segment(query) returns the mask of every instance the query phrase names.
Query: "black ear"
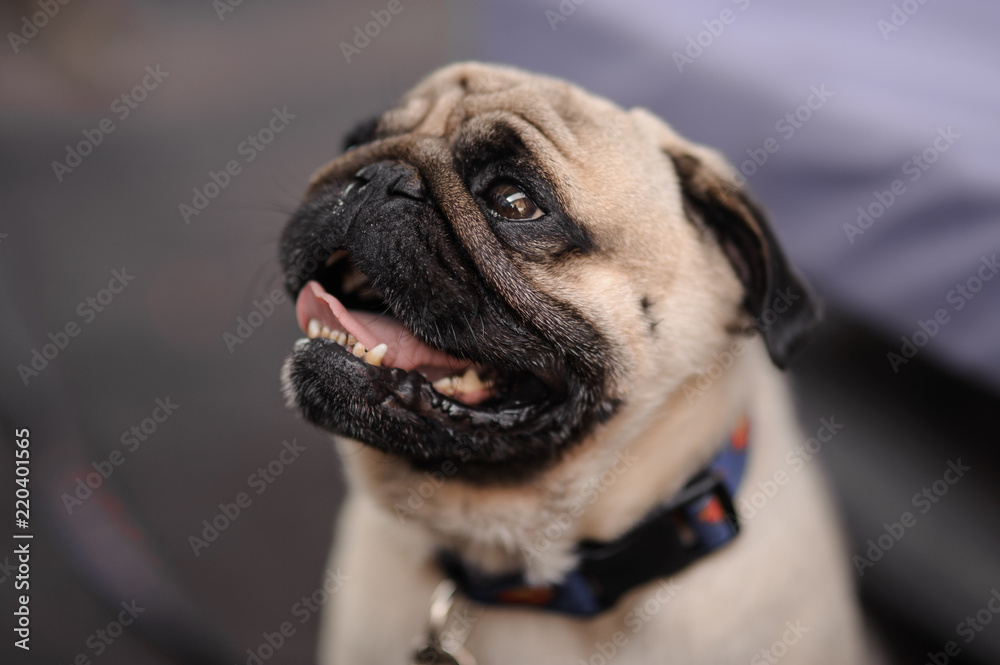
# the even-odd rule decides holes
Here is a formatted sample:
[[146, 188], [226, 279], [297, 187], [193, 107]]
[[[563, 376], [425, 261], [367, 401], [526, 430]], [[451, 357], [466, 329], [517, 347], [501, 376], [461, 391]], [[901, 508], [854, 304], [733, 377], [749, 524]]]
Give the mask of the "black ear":
[[821, 319], [820, 307], [805, 283], [790, 267], [760, 208], [752, 202], [741, 188], [720, 176], [692, 154], [669, 154], [672, 159], [680, 181], [686, 210], [693, 221], [702, 223], [712, 231], [745, 288], [744, 307], [753, 319], [753, 324], [762, 334], [772, 360], [778, 367], [784, 368], [801, 347]]
[[351, 149], [372, 141], [376, 136], [376, 131], [380, 116], [375, 116], [359, 123], [351, 130], [346, 134], [343, 140], [342, 148], [345, 152]]

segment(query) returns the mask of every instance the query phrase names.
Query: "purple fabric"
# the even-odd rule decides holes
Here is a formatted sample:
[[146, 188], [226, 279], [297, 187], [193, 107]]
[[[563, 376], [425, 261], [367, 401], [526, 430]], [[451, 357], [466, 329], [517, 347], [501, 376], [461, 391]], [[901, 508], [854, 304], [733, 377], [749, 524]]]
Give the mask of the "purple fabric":
[[[774, 225], [791, 258], [830, 303], [869, 322], [895, 341], [885, 349], [902, 355], [902, 335], [919, 344], [917, 351], [1000, 388], [1000, 276], [983, 283], [970, 300], [956, 286], [976, 287], [977, 273], [996, 254], [1000, 258], [1000, 3], [961, 0], [957, 2], [839, 3], [760, 2], [759, 0], [660, 3], [651, 0], [487, 2], [480, 17], [486, 37], [480, 44], [482, 59], [518, 65], [571, 79], [626, 106], [645, 105], [664, 117], [686, 136], [721, 149], [737, 166], [744, 165], [749, 187], [771, 212]], [[886, 357], [885, 370], [905, 377], [907, 366]], [[935, 161], [925, 171], [910, 159], [925, 152]], [[881, 215], [858, 227], [859, 207]], [[783, 120], [788, 113], [809, 116], [804, 122]], [[945, 322], [934, 327], [936, 312]], [[811, 100], [815, 109], [799, 110]]]

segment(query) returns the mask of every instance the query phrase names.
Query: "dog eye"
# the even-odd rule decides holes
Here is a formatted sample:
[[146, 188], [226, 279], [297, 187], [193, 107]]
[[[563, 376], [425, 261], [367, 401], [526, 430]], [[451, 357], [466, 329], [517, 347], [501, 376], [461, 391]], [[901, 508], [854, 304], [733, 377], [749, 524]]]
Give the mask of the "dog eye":
[[526, 193], [514, 184], [508, 181], [501, 181], [491, 186], [486, 198], [488, 205], [492, 210], [506, 219], [520, 221], [537, 219], [545, 214], [531, 199]]

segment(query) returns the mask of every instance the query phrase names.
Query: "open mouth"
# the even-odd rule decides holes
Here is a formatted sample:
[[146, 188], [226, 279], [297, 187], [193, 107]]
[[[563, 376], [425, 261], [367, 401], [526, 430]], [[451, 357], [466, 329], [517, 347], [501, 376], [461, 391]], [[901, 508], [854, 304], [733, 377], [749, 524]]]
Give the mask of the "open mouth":
[[496, 372], [437, 350], [421, 341], [390, 313], [366, 276], [350, 261], [345, 251], [341, 250], [330, 257], [325, 267], [339, 273], [341, 288], [345, 300], [352, 300], [362, 309], [348, 309], [341, 300], [327, 292], [321, 283], [314, 280], [305, 285], [297, 298], [296, 313], [299, 325], [309, 339], [328, 339], [338, 344], [354, 356], [372, 366], [416, 372], [438, 393], [468, 405], [478, 405], [493, 396]]
[[[300, 290], [296, 303], [297, 322], [309, 341], [300, 340], [297, 349], [313, 343], [325, 344], [327, 351], [335, 353], [339, 362], [364, 367], [373, 384], [392, 387], [397, 396], [405, 397], [409, 408], [419, 412], [429, 407], [452, 419], [483, 423], [490, 413], [508, 422], [514, 413], [520, 411], [522, 419], [560, 393], [530, 372], [498, 369], [447, 353], [422, 340], [396, 317], [370, 280], [354, 263], [346, 250], [334, 251], [319, 271]], [[480, 417], [472, 417], [473, 408]]]

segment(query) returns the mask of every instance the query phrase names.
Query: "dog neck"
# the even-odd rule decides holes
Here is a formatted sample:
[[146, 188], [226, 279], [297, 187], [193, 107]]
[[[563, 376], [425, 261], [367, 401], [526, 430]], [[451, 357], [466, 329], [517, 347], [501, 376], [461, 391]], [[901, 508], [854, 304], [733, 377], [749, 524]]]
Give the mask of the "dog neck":
[[404, 463], [355, 442], [341, 442], [340, 447], [354, 491], [365, 492], [398, 520], [401, 529], [417, 528], [429, 537], [428, 557], [443, 549], [453, 552], [466, 564], [488, 575], [520, 571], [531, 584], [558, 582], [577, 564], [576, 549], [581, 540], [611, 542], [636, 525], [656, 507], [670, 501], [695, 474], [708, 465], [741, 416], [747, 412], [753, 420], [754, 375], [773, 370], [761, 345], [753, 342], [724, 374], [709, 382], [698, 380], [708, 374], [694, 376], [671, 392], [666, 401], [635, 404], [592, 437], [569, 452], [560, 463], [529, 484], [513, 487], [484, 487], [411, 470]]
[[[484, 575], [452, 552], [442, 551], [439, 556], [441, 567], [469, 599], [489, 605], [519, 605], [590, 618], [611, 609], [625, 593], [654, 580], [674, 575], [703, 557], [727, 545], [739, 535], [740, 529], [733, 498], [743, 476], [750, 431], [748, 419], [742, 416], [710, 464], [699, 472], [669, 501], [657, 507], [624, 534], [610, 542], [580, 541], [575, 549], [576, 564], [558, 583], [532, 583], [525, 571], [496, 575]], [[565, 515], [550, 524], [544, 535], [568, 528], [572, 515]], [[545, 540], [526, 552], [528, 558], [542, 556]], [[619, 462], [624, 473], [630, 460], [620, 457]]]

